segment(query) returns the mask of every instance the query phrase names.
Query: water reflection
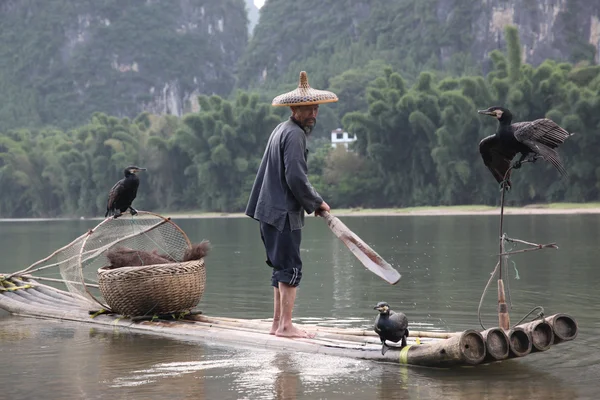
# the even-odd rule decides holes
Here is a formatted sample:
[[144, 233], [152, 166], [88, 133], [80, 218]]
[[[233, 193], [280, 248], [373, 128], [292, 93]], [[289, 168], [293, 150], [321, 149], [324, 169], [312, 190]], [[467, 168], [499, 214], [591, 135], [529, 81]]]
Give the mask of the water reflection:
[[383, 400], [400, 399], [420, 400], [425, 399], [472, 400], [509, 398], [522, 399], [532, 399], [577, 398], [578, 393], [563, 380], [543, 371], [535, 366], [525, 365], [516, 360], [507, 362], [487, 365], [475, 368], [469, 367], [452, 370], [441, 370], [409, 367], [403, 366], [399, 368], [390, 369], [381, 375], [378, 398]]
[[294, 364], [290, 353], [279, 353], [274, 356], [272, 364], [277, 370], [275, 377], [274, 387], [275, 399], [278, 400], [295, 400], [299, 391], [300, 381], [298, 374], [299, 372]]
[[[159, 337], [149, 337], [120, 330], [107, 331], [103, 329], [91, 328], [89, 332], [89, 340], [94, 344], [96, 357], [91, 364], [100, 383], [114, 389], [133, 388], [140, 394], [150, 392], [158, 384], [166, 390], [176, 391], [180, 399], [193, 399], [204, 398], [204, 388], [203, 371], [207, 369], [225, 366], [211, 360], [202, 360], [204, 356], [203, 347], [192, 344], [176, 343], [171, 340]], [[189, 375], [193, 375], [195, 379], [189, 379]]]
[[[515, 322], [537, 305], [543, 305], [547, 315], [563, 311], [576, 317], [581, 331], [576, 340], [521, 359], [481, 367], [452, 370], [436, 370], [384, 364], [321, 355], [270, 351], [215, 343], [178, 341], [108, 328], [99, 329], [85, 325], [0, 316], [0, 353], [7, 365], [0, 377], [3, 399], [53, 398], [236, 399], [376, 398], [381, 399], [477, 399], [518, 398], [537, 399], [570, 398], [592, 399], [597, 395], [597, 379], [600, 374], [600, 346], [595, 336], [600, 327], [597, 261], [600, 257], [600, 216], [507, 216], [506, 225], [509, 236], [542, 243], [557, 242], [561, 249], [514, 256], [521, 280], [511, 271], [512, 300], [511, 321]], [[389, 301], [393, 309], [405, 312], [416, 329], [460, 330], [477, 327], [477, 304], [497, 258], [497, 217], [433, 217], [365, 217], [341, 218], [347, 225], [401, 272], [402, 278], [398, 285], [389, 285], [363, 267], [319, 218], [307, 218], [302, 248], [306, 271], [296, 304], [295, 317], [305, 322], [337, 326], [371, 327], [375, 317], [373, 306], [379, 300]], [[207, 289], [199, 307], [207, 314], [243, 318], [270, 318], [272, 310], [272, 293], [269, 283], [270, 269], [263, 263], [265, 258], [256, 223], [248, 219], [177, 220], [193, 242], [208, 238], [214, 246], [207, 264]], [[12, 272], [42, 258], [91, 227], [79, 221], [47, 221], [42, 223], [0, 222], [0, 252], [4, 255], [2, 272]], [[491, 288], [484, 305], [484, 324], [489, 327], [497, 323], [495, 293]]]

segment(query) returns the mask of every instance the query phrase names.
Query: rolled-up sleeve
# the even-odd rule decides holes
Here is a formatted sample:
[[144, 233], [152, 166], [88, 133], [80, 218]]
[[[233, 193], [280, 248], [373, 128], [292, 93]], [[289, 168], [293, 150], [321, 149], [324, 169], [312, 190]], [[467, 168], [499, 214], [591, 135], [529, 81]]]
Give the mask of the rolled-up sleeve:
[[321, 204], [323, 200], [310, 183], [308, 179], [308, 169], [305, 156], [306, 144], [306, 138], [302, 132], [293, 132], [287, 135], [283, 143], [283, 151], [286, 181], [292, 193], [305, 210], [309, 214], [314, 212]]

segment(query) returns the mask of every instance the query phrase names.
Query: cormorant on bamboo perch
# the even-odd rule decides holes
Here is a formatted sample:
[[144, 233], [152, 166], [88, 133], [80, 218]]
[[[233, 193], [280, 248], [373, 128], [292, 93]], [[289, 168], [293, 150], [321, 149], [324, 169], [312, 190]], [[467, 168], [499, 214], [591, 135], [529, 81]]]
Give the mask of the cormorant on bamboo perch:
[[498, 119], [498, 125], [496, 133], [481, 140], [479, 144], [479, 149], [485, 165], [490, 171], [502, 188], [511, 189], [510, 174], [506, 172], [511, 168], [511, 161], [520, 152], [521, 158], [512, 165], [512, 169], [519, 169], [523, 162], [535, 162], [538, 158], [542, 158], [552, 164], [562, 176], [566, 177], [567, 173], [556, 150], [571, 134], [550, 119], [545, 118], [524, 122], [512, 123], [512, 113], [507, 109], [496, 105], [485, 110], [478, 110], [479, 114], [489, 115]]
[[382, 343], [382, 356], [389, 348], [384, 341], [388, 340], [396, 343], [401, 340], [401, 347], [407, 346], [406, 338], [409, 334], [408, 325], [408, 320], [405, 314], [401, 312], [395, 312], [391, 310], [388, 303], [384, 302], [380, 302], [373, 308], [379, 311], [379, 315], [377, 316], [375, 321], [374, 330], [379, 336]]
[[147, 169], [134, 166], [130, 166], [124, 169], [124, 178], [120, 180], [113, 186], [108, 195], [107, 208], [105, 216], [113, 215], [115, 219], [125, 212], [129, 209], [132, 215], [136, 215], [137, 211], [132, 206], [132, 202], [136, 197], [139, 184], [139, 179], [136, 174], [140, 171], [144, 171]]

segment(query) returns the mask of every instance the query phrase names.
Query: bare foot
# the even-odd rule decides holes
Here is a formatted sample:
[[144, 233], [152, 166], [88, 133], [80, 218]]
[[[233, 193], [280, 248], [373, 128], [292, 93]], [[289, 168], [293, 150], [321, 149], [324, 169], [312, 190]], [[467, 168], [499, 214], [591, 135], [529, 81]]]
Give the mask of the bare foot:
[[315, 333], [310, 333], [296, 327], [292, 325], [293, 326], [287, 327], [281, 327], [276, 331], [275, 335], [281, 337], [290, 337], [309, 338], [313, 338], [315, 337]]
[[276, 335], [276, 333], [279, 327], [279, 320], [273, 320], [271, 329], [270, 330], [269, 334], [272, 335]]

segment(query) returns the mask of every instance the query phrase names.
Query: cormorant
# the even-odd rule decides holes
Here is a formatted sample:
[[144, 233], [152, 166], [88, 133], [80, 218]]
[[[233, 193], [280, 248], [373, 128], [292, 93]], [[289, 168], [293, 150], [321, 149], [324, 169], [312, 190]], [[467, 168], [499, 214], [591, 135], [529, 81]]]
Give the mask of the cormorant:
[[129, 209], [132, 215], [136, 215], [137, 211], [131, 206], [133, 201], [136, 197], [139, 184], [139, 179], [136, 174], [137, 172], [146, 170], [146, 168], [142, 168], [135, 166], [130, 166], [124, 169], [124, 178], [118, 181], [112, 188], [109, 193], [105, 218], [113, 214], [115, 219], [122, 215], [121, 214]]
[[384, 341], [388, 340], [396, 343], [401, 340], [401, 347], [407, 346], [406, 338], [409, 334], [408, 325], [408, 320], [405, 314], [400, 312], [395, 312], [390, 309], [388, 303], [384, 302], [380, 302], [373, 308], [379, 311], [379, 314], [376, 318], [374, 328], [375, 331], [379, 336], [382, 343], [382, 356], [389, 348]]
[[[510, 163], [517, 153], [521, 153], [520, 159], [513, 164], [512, 169], [520, 169], [522, 162], [533, 162], [540, 157], [549, 162], [557, 169], [562, 176], [566, 176], [567, 172], [561, 162], [559, 155], [555, 149], [565, 141], [571, 134], [551, 120], [546, 118], [526, 122], [512, 123], [512, 113], [507, 109], [496, 105], [485, 110], [478, 110], [479, 114], [489, 115], [497, 118], [499, 123], [496, 133], [481, 140], [479, 144], [479, 149], [485, 165], [503, 189], [505, 184], [507, 189], [511, 189], [510, 173], [505, 176], [510, 167]], [[529, 154], [531, 158], [526, 159]]]

